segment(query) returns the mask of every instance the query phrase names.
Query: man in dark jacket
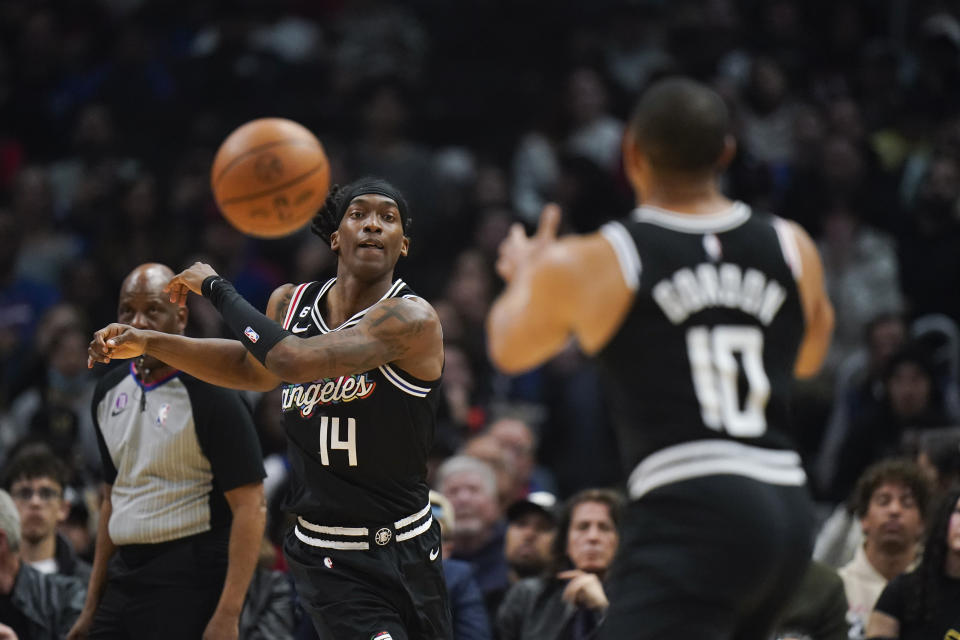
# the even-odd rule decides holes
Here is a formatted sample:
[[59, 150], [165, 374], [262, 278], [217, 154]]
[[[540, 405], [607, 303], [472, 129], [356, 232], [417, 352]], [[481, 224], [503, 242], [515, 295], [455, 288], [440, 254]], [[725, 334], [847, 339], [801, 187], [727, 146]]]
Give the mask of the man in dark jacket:
[[68, 471], [66, 466], [45, 444], [30, 444], [20, 451], [9, 463], [4, 471], [3, 488], [11, 494], [19, 511], [22, 526], [20, 555], [22, 560], [42, 573], [55, 573], [77, 577], [87, 584], [92, 566], [78, 558], [68, 541], [57, 530], [57, 526], [67, 519], [71, 507], [64, 494], [67, 487]]
[[85, 597], [85, 585], [79, 578], [54, 574], [43, 574], [22, 562], [20, 557], [21, 525], [18, 510], [9, 494], [5, 491], [0, 490], [0, 620], [11, 629], [19, 640], [56, 640], [64, 637], [82, 610]]

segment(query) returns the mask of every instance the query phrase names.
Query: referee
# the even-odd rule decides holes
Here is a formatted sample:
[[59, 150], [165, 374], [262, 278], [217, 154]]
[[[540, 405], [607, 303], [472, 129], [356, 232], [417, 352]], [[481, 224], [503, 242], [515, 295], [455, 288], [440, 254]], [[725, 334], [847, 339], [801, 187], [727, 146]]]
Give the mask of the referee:
[[[106, 486], [98, 526], [94, 563], [84, 610], [67, 638], [125, 638], [238, 638], [238, 618], [256, 561], [265, 523], [262, 457], [250, 412], [236, 393], [197, 380], [147, 355], [110, 371], [97, 386], [92, 407], [103, 463]], [[124, 281], [119, 297], [118, 320], [134, 327], [182, 335], [187, 319], [187, 309], [172, 303], [162, 290], [173, 274], [167, 266], [146, 263], [133, 270]]]

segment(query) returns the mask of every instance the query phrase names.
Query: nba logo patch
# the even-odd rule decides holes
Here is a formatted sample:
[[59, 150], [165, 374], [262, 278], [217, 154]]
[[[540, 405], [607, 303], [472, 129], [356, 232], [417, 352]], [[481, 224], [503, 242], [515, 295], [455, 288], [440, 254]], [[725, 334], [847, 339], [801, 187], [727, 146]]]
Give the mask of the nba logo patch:
[[387, 631], [382, 631], [371, 636], [371, 640], [392, 640], [392, 635]]
[[167, 420], [169, 413], [170, 407], [170, 403], [164, 403], [159, 409], [156, 421], [158, 425], [164, 426]]
[[244, 335], [249, 339], [251, 343], [256, 343], [259, 339], [259, 335], [252, 327], [248, 326], [244, 331]]
[[332, 560], [329, 556], [324, 558], [323, 562], [325, 566], [329, 569], [333, 569], [333, 562]]

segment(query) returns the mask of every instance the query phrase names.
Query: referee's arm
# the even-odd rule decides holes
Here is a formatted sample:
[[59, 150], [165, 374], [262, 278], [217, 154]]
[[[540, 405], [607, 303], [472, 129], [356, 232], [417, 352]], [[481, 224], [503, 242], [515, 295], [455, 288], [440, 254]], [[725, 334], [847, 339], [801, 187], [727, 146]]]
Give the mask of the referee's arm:
[[236, 630], [248, 587], [256, 565], [264, 532], [266, 507], [262, 481], [241, 486], [223, 492], [233, 514], [230, 533], [228, 555], [228, 568], [224, 585], [217, 607], [204, 633], [204, 638], [236, 637]]

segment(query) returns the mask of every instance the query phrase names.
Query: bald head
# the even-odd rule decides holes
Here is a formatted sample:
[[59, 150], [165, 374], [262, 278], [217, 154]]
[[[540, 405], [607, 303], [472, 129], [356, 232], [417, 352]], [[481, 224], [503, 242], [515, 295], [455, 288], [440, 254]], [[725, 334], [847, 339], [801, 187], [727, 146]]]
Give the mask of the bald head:
[[157, 263], [145, 263], [137, 267], [127, 275], [123, 282], [121, 289], [123, 291], [133, 288], [144, 290], [147, 289], [155, 289], [161, 292], [168, 282], [174, 275], [173, 271], [165, 265]]
[[170, 301], [169, 295], [163, 290], [174, 274], [170, 268], [162, 264], [154, 263], [146, 263], [137, 267], [127, 275], [122, 284], [118, 303], [118, 321], [142, 329], [150, 329], [167, 333], [182, 334], [186, 326], [187, 312], [185, 307], [181, 307]]

